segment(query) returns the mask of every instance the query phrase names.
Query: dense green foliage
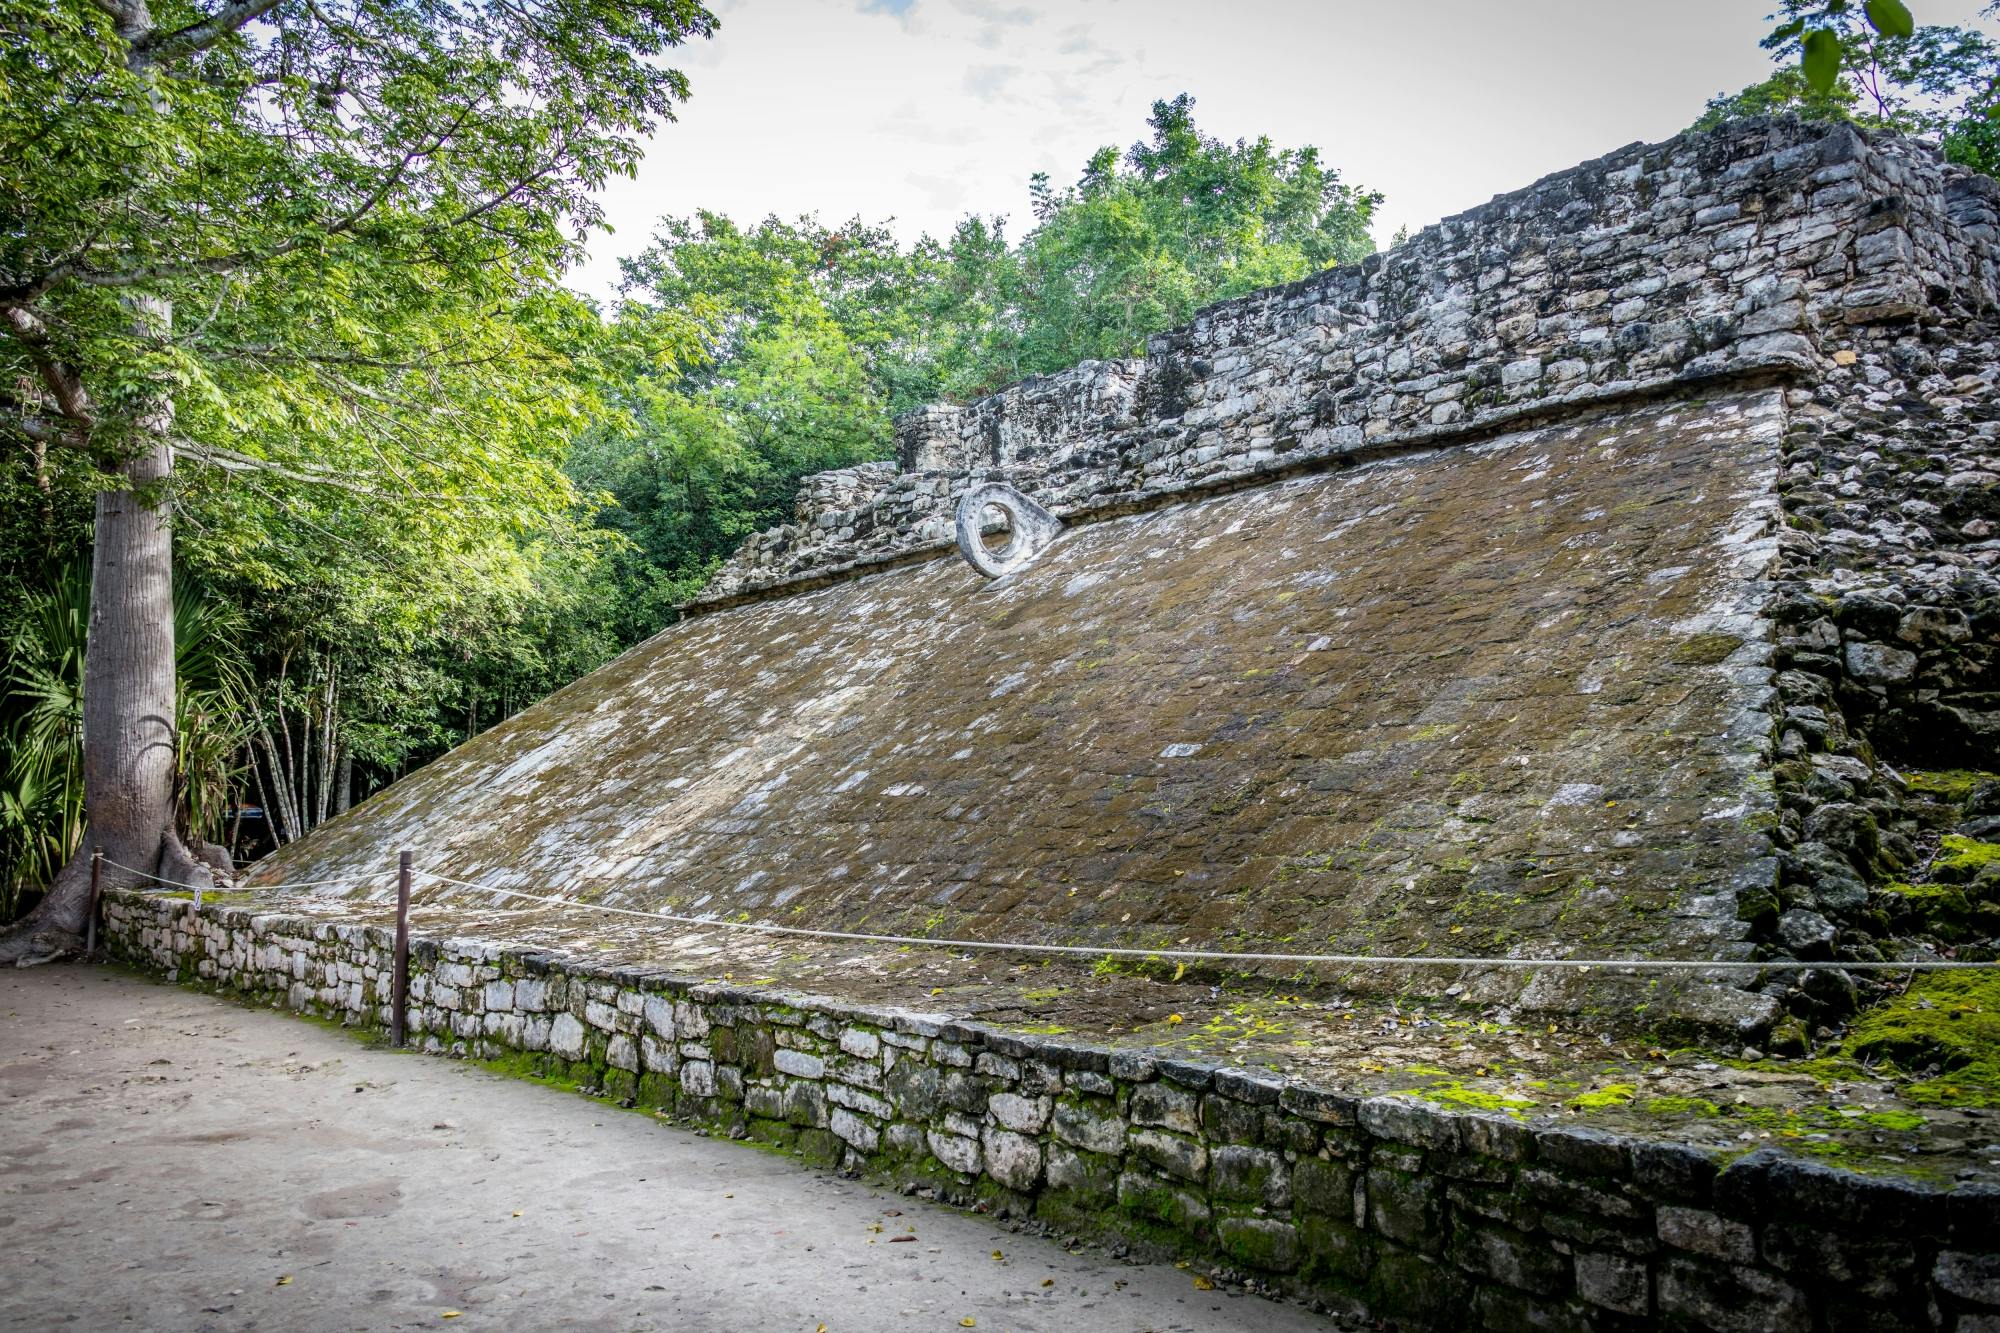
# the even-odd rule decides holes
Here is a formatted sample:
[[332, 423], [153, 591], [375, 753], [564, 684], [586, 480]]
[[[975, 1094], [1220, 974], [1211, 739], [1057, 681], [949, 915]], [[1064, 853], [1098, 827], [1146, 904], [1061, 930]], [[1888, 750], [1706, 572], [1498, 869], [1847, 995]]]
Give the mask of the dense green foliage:
[[[1929, 139], [1942, 147], [1948, 159], [1986, 173], [2000, 175], [2000, 39], [1980, 28], [1919, 25], [1899, 0], [1878, 0], [1859, 6], [1839, 0], [1781, 0], [1778, 25], [1762, 43], [1783, 66], [1769, 79], [1734, 94], [1713, 98], [1693, 128], [1708, 128], [1732, 116], [1785, 113], [1811, 120], [1843, 120]], [[1981, 11], [1986, 28], [2000, 15], [2000, 0]]]
[[[228, 699], [182, 688], [178, 820], [185, 831], [211, 832], [222, 762], [304, 822], [341, 804], [355, 763], [364, 785], [602, 659], [612, 641], [570, 621], [603, 592], [590, 582], [606, 539], [563, 467], [573, 435], [607, 414], [604, 387], [696, 351], [687, 321], [655, 320], [609, 338], [598, 312], [560, 285], [598, 214], [593, 192], [637, 161], [640, 141], [687, 91], [663, 56], [714, 22], [696, 0], [554, 0], [534, 5], [417, 0], [0, 0], [0, 321], [0, 447], [7, 449], [9, 509], [0, 568], [21, 573], [0, 608], [10, 645], [0, 718], [10, 810], [52, 808], [19, 755], [45, 730], [46, 604], [75, 590], [61, 575], [87, 555], [91, 496], [107, 488], [134, 488], [135, 509], [169, 514], [183, 598], [196, 582], [223, 605], [241, 689]], [[169, 478], [134, 487], [128, 470], [166, 440], [175, 458]], [[47, 843], [45, 821], [10, 831], [10, 849]], [[195, 722], [233, 754], [219, 758], [196, 744]]]
[[901, 247], [886, 229], [854, 220], [834, 229], [811, 217], [742, 227], [713, 213], [663, 220], [651, 246], [624, 265], [630, 317], [640, 322], [698, 310], [706, 355], [702, 364], [631, 378], [617, 391], [622, 412], [580, 435], [567, 467], [579, 486], [613, 498], [599, 521], [631, 542], [612, 558], [620, 593], [615, 633], [628, 642], [660, 626], [746, 534], [787, 518], [801, 476], [888, 455], [893, 416], [928, 402], [963, 400], [1088, 359], [1138, 355], [1148, 334], [1185, 322], [1202, 305], [1358, 259], [1374, 249], [1367, 229], [1380, 196], [1343, 184], [1310, 147], [1277, 150], [1268, 139], [1225, 143], [1198, 132], [1189, 97], [1154, 104], [1147, 138], [1125, 153], [1101, 148], [1070, 189], [1033, 181], [1035, 225], [1010, 245], [1003, 220], [966, 217], [948, 238]]

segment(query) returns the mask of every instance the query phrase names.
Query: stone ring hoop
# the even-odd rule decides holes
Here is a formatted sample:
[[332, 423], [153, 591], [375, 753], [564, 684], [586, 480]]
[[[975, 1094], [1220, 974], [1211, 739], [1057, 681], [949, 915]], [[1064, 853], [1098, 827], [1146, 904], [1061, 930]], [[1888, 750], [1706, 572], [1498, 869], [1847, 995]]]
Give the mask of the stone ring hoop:
[[[1062, 522], [1042, 506], [1013, 487], [1002, 483], [982, 483], [969, 488], [959, 501], [956, 512], [956, 534], [959, 551], [972, 566], [990, 579], [1015, 573], [1032, 563], [1061, 530]], [[997, 510], [1007, 521], [1009, 534], [1006, 542], [997, 548], [987, 547], [983, 536], [987, 510]]]

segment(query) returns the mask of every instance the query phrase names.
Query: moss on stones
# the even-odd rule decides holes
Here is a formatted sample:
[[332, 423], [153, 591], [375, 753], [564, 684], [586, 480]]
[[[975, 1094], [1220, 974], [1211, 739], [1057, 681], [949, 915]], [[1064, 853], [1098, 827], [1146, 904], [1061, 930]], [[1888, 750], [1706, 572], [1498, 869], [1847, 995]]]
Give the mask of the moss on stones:
[[1906, 993], [1862, 1015], [1839, 1050], [1851, 1059], [1887, 1063], [1920, 1079], [1901, 1090], [1915, 1104], [1982, 1107], [2000, 1105], [2000, 974], [1980, 972], [1934, 972], [1911, 986]]
[[1571, 1099], [1568, 1103], [1572, 1108], [1585, 1111], [1606, 1109], [1623, 1106], [1632, 1102], [1636, 1093], [1636, 1085], [1613, 1082]]
[[1684, 638], [1670, 653], [1669, 660], [1679, 665], [1713, 665], [1721, 663], [1734, 653], [1745, 641], [1739, 636], [1723, 633], [1701, 633]]
[[1947, 942], [1958, 942], [1973, 938], [1979, 933], [1980, 918], [1987, 915], [1984, 903], [1956, 884], [1891, 882], [1880, 887], [1892, 920], [1897, 927], [1930, 935]]
[[1980, 783], [2000, 780], [2000, 775], [1974, 770], [1917, 770], [1903, 773], [1910, 791], [1956, 804], [1963, 804]]
[[2000, 843], [1983, 842], [1966, 836], [1948, 834], [1941, 839], [1940, 852], [1931, 867], [1931, 875], [1941, 883], [1966, 884], [2000, 874]]

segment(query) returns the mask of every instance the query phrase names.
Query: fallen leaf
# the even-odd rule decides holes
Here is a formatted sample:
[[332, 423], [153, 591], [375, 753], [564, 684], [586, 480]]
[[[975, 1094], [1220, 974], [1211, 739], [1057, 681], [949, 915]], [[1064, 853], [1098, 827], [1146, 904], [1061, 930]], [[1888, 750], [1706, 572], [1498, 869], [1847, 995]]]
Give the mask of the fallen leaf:
[[1183, 1015], [1179, 1013], [1172, 1013], [1167, 1016], [1167, 1024], [1174, 1025], [1182, 1024], [1184, 1021]]
[[1004, 1257], [1002, 1250], [997, 1249], [991, 1252], [991, 1257], [995, 1262], [1003, 1261]]
[[518, 1218], [523, 1216], [523, 1212], [519, 1210], [512, 1211], [512, 1217]]
[[976, 1326], [976, 1319], [969, 1316], [961, 1319], [959, 1323], [961, 1327], [971, 1328]]
[[291, 1275], [282, 1275], [276, 1279], [275, 1286], [281, 1286], [291, 1285], [293, 1278]]
[[1196, 1290], [1211, 1291], [1215, 1289], [1215, 1283], [1209, 1278], [1202, 1275], [1196, 1275], [1193, 1279], [1193, 1285]]
[[819, 1322], [816, 1327], [815, 1333], [827, 1333], [827, 1325], [823, 1322]]
[[462, 1312], [457, 1310], [446, 1310], [441, 1312], [440, 1318], [445, 1319], [454, 1319], [462, 1316]]
[[1045, 1288], [1054, 1286], [1054, 1278], [1046, 1278], [1041, 1281], [1041, 1286]]

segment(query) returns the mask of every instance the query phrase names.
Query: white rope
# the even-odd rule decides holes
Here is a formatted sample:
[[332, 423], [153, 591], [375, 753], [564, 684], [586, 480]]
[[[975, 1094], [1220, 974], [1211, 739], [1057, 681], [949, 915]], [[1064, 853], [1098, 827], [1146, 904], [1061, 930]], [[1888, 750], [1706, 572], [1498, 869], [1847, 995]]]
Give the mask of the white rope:
[[981, 941], [844, 932], [757, 922], [738, 922], [638, 910], [539, 895], [466, 881], [415, 867], [414, 873], [432, 880], [469, 889], [553, 905], [693, 926], [842, 941], [955, 949], [1063, 955], [1094, 958], [1105, 956], [1182, 961], [1272, 962], [1349, 966], [1422, 966], [1669, 970], [1789, 970], [1817, 966], [1847, 970], [1892, 972], [2000, 969], [2000, 962], [1939, 960], [1831, 962], [1820, 964], [1791, 960], [1727, 961], [1644, 959], [1519, 958], [1424, 956], [1330, 955], [1104, 947]]
[[[166, 879], [158, 875], [116, 862], [99, 854], [101, 865], [131, 872], [148, 879], [161, 886], [205, 892], [228, 891], [227, 886], [219, 883], [206, 886]], [[321, 887], [336, 885], [361, 883], [381, 877], [375, 873], [331, 879], [248, 886], [261, 891], [273, 891]]]

